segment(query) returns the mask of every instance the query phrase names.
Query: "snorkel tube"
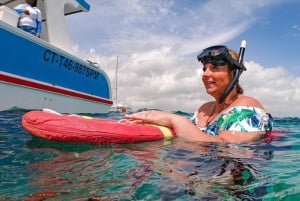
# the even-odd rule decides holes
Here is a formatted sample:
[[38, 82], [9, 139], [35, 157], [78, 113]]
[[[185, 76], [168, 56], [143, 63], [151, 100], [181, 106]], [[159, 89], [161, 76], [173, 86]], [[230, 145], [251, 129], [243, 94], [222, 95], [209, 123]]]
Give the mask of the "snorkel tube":
[[232, 90], [234, 86], [238, 83], [239, 79], [239, 78], [241, 74], [245, 69], [244, 67], [243, 69], [243, 59], [246, 46], [246, 40], [242, 40], [239, 52], [238, 63], [240, 67], [236, 67], [236, 69], [234, 71], [234, 75], [233, 79], [219, 99], [219, 103], [222, 103], [228, 95]]

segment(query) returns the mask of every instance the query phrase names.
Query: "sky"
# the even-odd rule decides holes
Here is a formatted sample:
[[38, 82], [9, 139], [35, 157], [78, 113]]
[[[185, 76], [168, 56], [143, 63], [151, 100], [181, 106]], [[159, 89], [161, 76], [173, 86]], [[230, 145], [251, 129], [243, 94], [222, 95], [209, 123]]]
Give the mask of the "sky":
[[201, 79], [202, 71], [202, 65], [196, 59], [197, 55], [208, 46], [217, 45], [224, 45], [239, 52], [241, 40], [246, 40], [247, 44], [244, 59], [244, 63], [247, 69], [240, 77], [240, 83], [244, 90], [245, 95], [252, 96], [259, 100], [274, 117], [300, 117], [300, 56], [300, 0], [261, 0], [257, 1], [249, 0], [86, 0], [91, 6], [90, 11], [86, 13], [81, 13], [67, 17], [69, 33], [75, 51], [78, 56], [98, 63], [107, 73], [110, 79], [113, 96], [115, 95], [115, 73], [118, 56], [118, 102], [129, 105], [135, 111], [142, 108], [167, 110], [171, 112], [180, 111], [193, 113], [201, 104], [214, 99], [206, 93]]

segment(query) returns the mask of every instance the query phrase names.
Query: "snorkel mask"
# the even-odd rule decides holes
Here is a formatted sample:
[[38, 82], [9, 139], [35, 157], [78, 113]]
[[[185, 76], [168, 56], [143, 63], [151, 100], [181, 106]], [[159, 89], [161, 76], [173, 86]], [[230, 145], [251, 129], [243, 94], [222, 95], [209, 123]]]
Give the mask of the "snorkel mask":
[[204, 49], [202, 53], [200, 53], [197, 57], [198, 61], [202, 63], [204, 65], [208, 63], [210, 63], [216, 67], [221, 66], [225, 66], [223, 65], [229, 64], [229, 68], [234, 72], [234, 75], [232, 80], [227, 87], [224, 92], [219, 99], [219, 101], [221, 104], [232, 90], [235, 85], [238, 84], [239, 78], [242, 72], [246, 70], [245, 66], [243, 65], [243, 61], [244, 53], [246, 45], [246, 41], [244, 39], [241, 43], [239, 54], [238, 61], [234, 60], [229, 53], [228, 47], [220, 45], [218, 46], [214, 46]]

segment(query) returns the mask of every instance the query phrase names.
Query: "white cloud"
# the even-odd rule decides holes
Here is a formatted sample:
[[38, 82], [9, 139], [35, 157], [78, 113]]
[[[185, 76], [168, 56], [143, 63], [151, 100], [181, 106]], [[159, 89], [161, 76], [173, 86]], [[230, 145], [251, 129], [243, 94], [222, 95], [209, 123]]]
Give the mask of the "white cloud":
[[274, 116], [299, 116], [300, 112], [300, 108], [297, 106], [300, 101], [300, 97], [299, 95], [300, 91], [299, 87], [300, 81], [300, 77], [295, 77], [289, 74], [284, 67], [275, 67], [267, 68], [262, 66], [258, 64], [253, 61], [249, 62], [246, 62], [247, 70], [241, 77], [241, 84], [244, 86], [246, 94], [253, 96], [260, 100], [266, 108], [268, 110], [274, 114]]
[[[126, 103], [131, 106], [135, 110], [142, 108], [153, 108], [171, 111], [178, 111], [193, 112], [203, 103], [213, 98], [207, 95], [201, 81], [201, 65], [193, 58], [189, 58], [177, 57], [164, 51], [152, 51], [133, 55], [129, 58], [123, 56], [119, 57], [118, 92], [119, 101]], [[240, 82], [245, 91], [245, 95], [253, 96], [261, 102], [270, 113], [277, 117], [286, 116], [298, 116], [300, 109], [297, 104], [300, 102], [300, 78], [289, 75], [285, 68], [279, 67], [266, 68], [252, 61], [245, 61], [247, 69], [240, 78]], [[106, 58], [100, 57], [104, 67], [113, 82], [116, 63], [116, 57], [110, 57]], [[92, 59], [97, 60], [100, 56]]]
[[[259, 9], [281, 2], [272, 0], [258, 1], [247, 0], [240, 4], [235, 1], [208, 1], [204, 4], [192, 3], [184, 4], [188, 1], [128, 1], [124, 0], [118, 1], [95, 1], [89, 1], [93, 8], [86, 18], [81, 15], [70, 20], [72, 32], [78, 33], [74, 36], [75, 41], [81, 41], [80, 45], [76, 44], [76, 50], [82, 57], [99, 63], [102, 68], [106, 71], [113, 83], [116, 64], [116, 57], [119, 56], [118, 93], [119, 100], [125, 102], [136, 110], [142, 108], [155, 108], [170, 111], [177, 111], [194, 112], [202, 103], [213, 99], [205, 93], [201, 79], [201, 66], [196, 59], [197, 53], [207, 46], [218, 44], [225, 44], [239, 36], [257, 22]], [[276, 116], [299, 116], [300, 112], [298, 105], [300, 97], [300, 78], [292, 76], [282, 67], [264, 67], [254, 61], [245, 60], [248, 69], [241, 77], [241, 83], [247, 95], [253, 96], [262, 102], [266, 109]], [[75, 26], [79, 23], [83, 26]]]

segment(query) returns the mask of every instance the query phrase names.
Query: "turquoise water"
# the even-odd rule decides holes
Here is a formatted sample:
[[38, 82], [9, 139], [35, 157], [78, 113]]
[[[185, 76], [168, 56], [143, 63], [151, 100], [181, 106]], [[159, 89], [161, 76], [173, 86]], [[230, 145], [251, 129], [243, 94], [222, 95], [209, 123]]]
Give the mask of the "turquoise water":
[[[279, 138], [269, 142], [262, 142], [241, 145], [206, 143], [196, 143], [186, 142], [179, 138], [168, 141], [159, 141], [143, 143], [122, 145], [78, 145], [46, 141], [33, 137], [23, 130], [20, 122], [24, 111], [0, 112], [0, 200], [45, 200], [49, 201], [64, 200], [82, 201], [87, 200], [214, 200], [300, 200], [300, 136], [300, 118], [275, 118], [275, 129], [289, 131], [278, 135]], [[122, 114], [97, 114], [96, 117], [122, 119]], [[178, 113], [189, 117], [192, 114]]]

